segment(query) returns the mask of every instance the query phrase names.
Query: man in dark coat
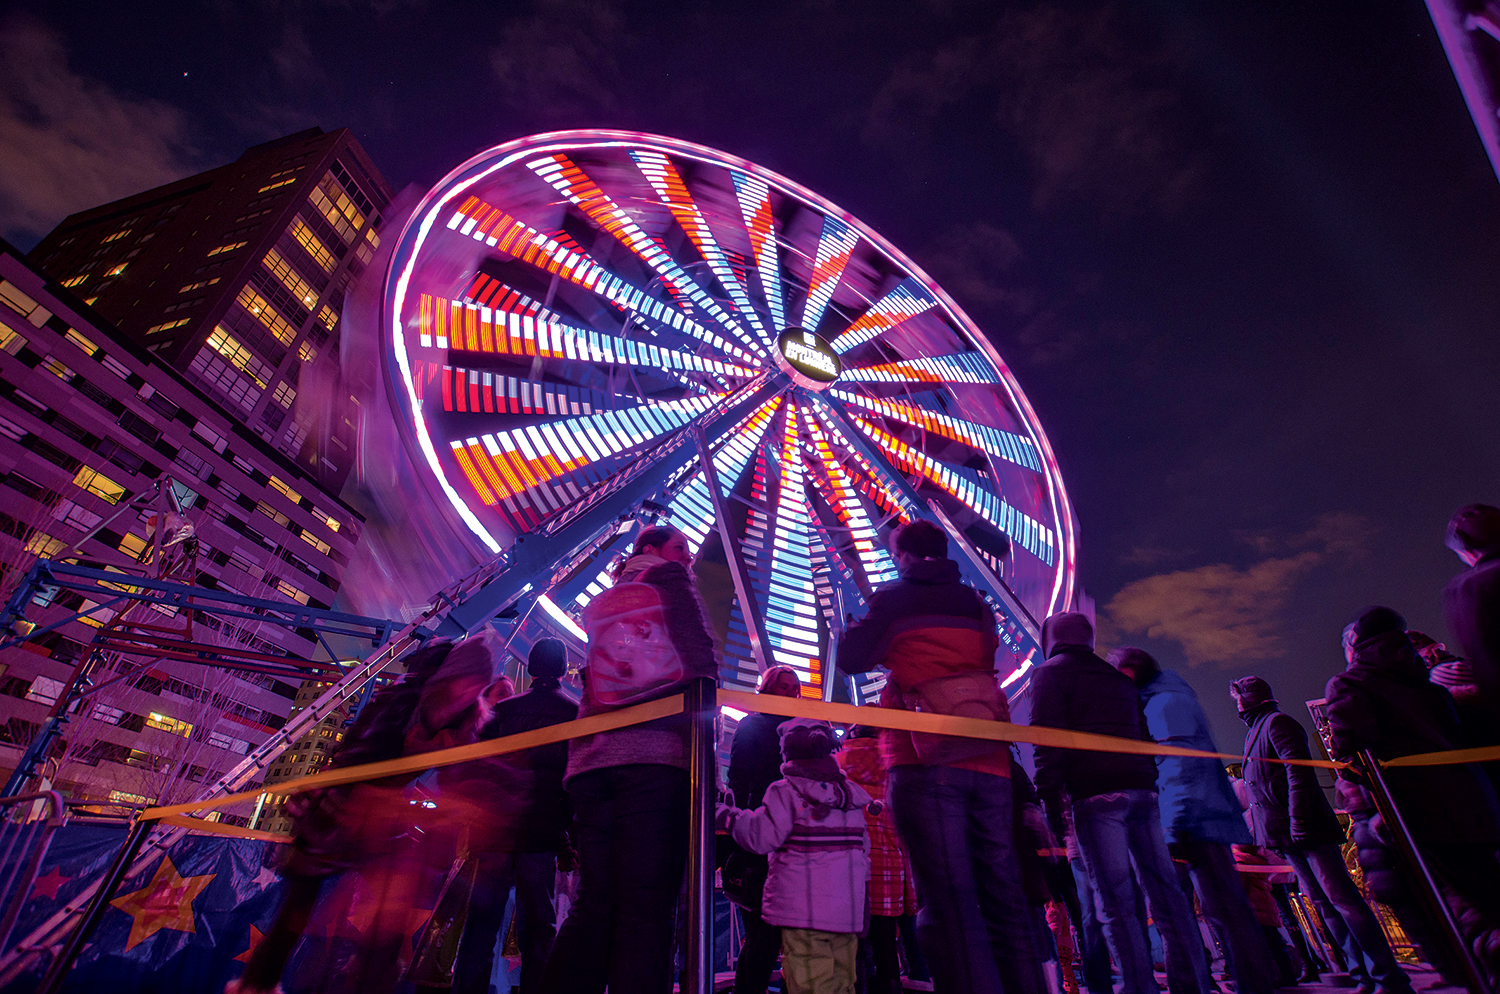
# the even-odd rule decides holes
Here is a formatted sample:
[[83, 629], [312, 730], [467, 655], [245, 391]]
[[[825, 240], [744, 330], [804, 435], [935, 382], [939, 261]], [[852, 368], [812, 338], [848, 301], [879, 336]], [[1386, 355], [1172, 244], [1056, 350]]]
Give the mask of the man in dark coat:
[[[1149, 910], [1166, 946], [1168, 975], [1172, 994], [1208, 994], [1212, 989], [1197, 922], [1166, 847], [1158, 802], [1156, 765], [1151, 756], [1097, 752], [1038, 746], [1035, 751], [1036, 787], [1055, 825], [1060, 823], [1065, 794], [1070, 800], [1075, 836], [1096, 895], [1100, 924], [1123, 978], [1123, 994], [1150, 994], [1157, 990], [1150, 951], [1138, 915], [1138, 894], [1132, 863], [1146, 894]], [[1131, 679], [1094, 654], [1094, 629], [1086, 615], [1070, 612], [1053, 615], [1043, 624], [1042, 641], [1047, 660], [1032, 677], [1032, 724], [1149, 741], [1141, 699]]]
[[[1252, 843], [1239, 803], [1222, 764], [1216, 759], [1164, 756], [1156, 758], [1162, 824], [1171, 854], [1179, 867], [1185, 867], [1184, 889], [1197, 895], [1203, 916], [1226, 953], [1226, 964], [1235, 981], [1238, 994], [1269, 994], [1278, 984], [1276, 968], [1241, 882], [1231, 845]], [[1107, 660], [1135, 683], [1144, 702], [1144, 713], [1149, 734], [1157, 743], [1217, 753], [1206, 716], [1190, 685], [1177, 673], [1165, 669], [1145, 650], [1131, 646], [1113, 650]]]
[[1411, 983], [1396, 962], [1378, 922], [1348, 873], [1340, 848], [1346, 837], [1318, 781], [1314, 768], [1275, 761], [1311, 759], [1306, 732], [1296, 720], [1281, 712], [1268, 683], [1255, 675], [1233, 681], [1231, 688], [1241, 718], [1249, 726], [1244, 747], [1243, 777], [1250, 794], [1256, 844], [1280, 852], [1295, 869], [1301, 891], [1312, 900], [1343, 953], [1345, 967], [1363, 991], [1411, 994]]
[[[1460, 727], [1449, 691], [1429, 681], [1407, 635], [1405, 619], [1390, 608], [1368, 608], [1345, 630], [1346, 670], [1330, 679], [1326, 689], [1331, 751], [1335, 758], [1349, 760], [1368, 750], [1379, 760], [1460, 748]], [[1490, 781], [1475, 763], [1413, 768], [1390, 768], [1383, 773], [1395, 802], [1420, 851], [1442, 887], [1461, 898], [1460, 928], [1493, 978], [1500, 970], [1500, 865], [1500, 811]]]
[[[477, 815], [470, 827], [471, 857], [479, 862], [455, 969], [454, 994], [486, 994], [490, 988], [494, 953], [510, 890], [516, 888], [517, 935], [522, 964], [519, 990], [525, 994], [536, 991], [556, 936], [555, 881], [560, 851], [566, 863], [573, 862], [567, 834], [573, 811], [562, 781], [569, 753], [566, 741], [503, 755], [457, 768], [466, 779], [457, 792], [466, 795]], [[498, 702], [479, 736], [485, 741], [574, 720], [579, 704], [560, 689], [567, 666], [566, 646], [558, 639], [542, 638], [532, 646], [527, 663], [532, 686], [527, 692]]]
[[1475, 503], [1459, 509], [1450, 520], [1445, 542], [1468, 568], [1449, 583], [1444, 592], [1445, 618], [1449, 629], [1462, 645], [1479, 691], [1479, 701], [1488, 712], [1492, 723], [1500, 722], [1500, 507]]

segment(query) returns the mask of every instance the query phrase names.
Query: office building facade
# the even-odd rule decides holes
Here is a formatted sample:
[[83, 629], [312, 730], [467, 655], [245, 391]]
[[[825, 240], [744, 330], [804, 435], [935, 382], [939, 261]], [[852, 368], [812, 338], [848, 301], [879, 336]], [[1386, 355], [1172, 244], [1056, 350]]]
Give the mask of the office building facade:
[[377, 227], [392, 195], [388, 185], [348, 129], [325, 133], [316, 128], [251, 148], [231, 164], [69, 216], [29, 253], [32, 261], [133, 341], [178, 370], [273, 447], [309, 470], [330, 492], [337, 492], [352, 465], [355, 421], [342, 403], [295, 403], [306, 382], [336, 383], [339, 327], [349, 292], [380, 245]]

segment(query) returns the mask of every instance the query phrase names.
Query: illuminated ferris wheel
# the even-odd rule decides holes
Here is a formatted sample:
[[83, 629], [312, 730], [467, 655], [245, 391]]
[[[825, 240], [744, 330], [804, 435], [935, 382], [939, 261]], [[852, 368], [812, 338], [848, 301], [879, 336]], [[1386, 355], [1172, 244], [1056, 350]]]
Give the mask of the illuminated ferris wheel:
[[[821, 197], [752, 163], [689, 142], [629, 132], [577, 131], [533, 136], [476, 154], [429, 191], [398, 240], [383, 291], [386, 359], [398, 412], [417, 459], [476, 545], [497, 553], [517, 540], [543, 543], [591, 508], [635, 514], [643, 499], [688, 535], [705, 562], [723, 562], [734, 591], [723, 598], [724, 684], [745, 688], [765, 665], [784, 662], [799, 670], [810, 693], [831, 697], [824, 661], [845, 615], [862, 613], [864, 597], [897, 574], [882, 533], [904, 518], [936, 518], [959, 545], [967, 578], [991, 593], [1017, 666], [1035, 653], [1033, 620], [1071, 603], [1076, 529], [1054, 456], [1035, 414], [993, 345], [932, 279], [873, 230]], [[609, 581], [595, 561], [548, 607], [573, 612]], [[851, 690], [856, 701], [872, 690], [866, 681]]]

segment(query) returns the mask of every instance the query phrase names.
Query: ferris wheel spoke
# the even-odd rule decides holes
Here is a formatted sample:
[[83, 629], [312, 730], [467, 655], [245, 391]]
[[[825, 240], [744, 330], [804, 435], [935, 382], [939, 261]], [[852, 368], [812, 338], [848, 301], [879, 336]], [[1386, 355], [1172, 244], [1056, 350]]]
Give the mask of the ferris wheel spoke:
[[982, 353], [965, 352], [938, 357], [921, 357], [844, 370], [841, 377], [845, 381], [901, 384], [918, 383], [941, 384], [997, 384], [1001, 382], [996, 370], [989, 365]]
[[459, 299], [435, 297], [424, 293], [418, 299], [418, 345], [424, 348], [532, 358], [629, 365], [645, 368], [706, 373], [744, 379], [758, 374], [756, 369], [607, 334], [565, 322], [544, 307], [499, 311]]
[[862, 574], [862, 590], [867, 595], [880, 585], [898, 577], [897, 568], [889, 553], [879, 542], [876, 528], [865, 507], [855, 480], [834, 450], [831, 436], [832, 428], [824, 423], [811, 409], [803, 409], [804, 428], [816, 454], [818, 465], [826, 482], [825, 497], [847, 534]]
[[762, 350], [746, 351], [681, 311], [654, 298], [596, 262], [580, 249], [562, 244], [557, 238], [532, 227], [477, 197], [470, 197], [449, 217], [448, 227], [600, 296], [621, 310], [653, 321], [664, 327], [698, 339], [739, 360], [758, 365], [764, 354]]
[[564, 153], [553, 153], [526, 164], [541, 178], [559, 191], [580, 209], [596, 224], [613, 236], [640, 258], [671, 286], [683, 293], [697, 306], [710, 315], [756, 355], [766, 357], [767, 353], [762, 343], [705, 291], [671, 256], [659, 239], [647, 235], [633, 219]]
[[1050, 567], [1056, 560], [1056, 540], [1052, 530], [994, 493], [969, 470], [944, 464], [896, 438], [857, 414], [850, 420], [901, 469], [921, 475], [953, 497]]
[[631, 156], [698, 250], [743, 316], [768, 345], [774, 336], [768, 332], [750, 299], [746, 289], [734, 272], [705, 218], [675, 167], [663, 153], [637, 149], [630, 152]]
[[1030, 440], [1011, 432], [932, 411], [910, 404], [889, 401], [835, 388], [829, 392], [841, 401], [903, 422], [949, 440], [956, 441], [1036, 472], [1042, 472], [1043, 467], [1035, 446]]
[[915, 279], [909, 277], [900, 282], [883, 296], [852, 324], [829, 343], [833, 349], [841, 354], [858, 345], [877, 337], [906, 320], [930, 309], [937, 303], [924, 285]]
[[844, 271], [860, 236], [856, 230], [832, 215], [825, 215], [803, 311], [799, 326], [816, 333], [827, 306], [842, 277]]
[[[732, 428], [712, 458], [722, 486], [731, 487], [742, 477], [772, 422], [773, 417], [783, 400], [778, 396], [768, 401]], [[715, 525], [715, 515], [706, 477], [700, 466], [680, 484], [669, 481], [668, 488], [678, 491], [668, 505], [668, 515], [688, 537], [692, 550], [696, 552]]]
[[769, 196], [769, 187], [762, 179], [737, 171], [731, 171], [731, 177], [760, 278], [763, 292], [775, 331], [787, 326], [781, 287], [781, 280], [773, 216]]

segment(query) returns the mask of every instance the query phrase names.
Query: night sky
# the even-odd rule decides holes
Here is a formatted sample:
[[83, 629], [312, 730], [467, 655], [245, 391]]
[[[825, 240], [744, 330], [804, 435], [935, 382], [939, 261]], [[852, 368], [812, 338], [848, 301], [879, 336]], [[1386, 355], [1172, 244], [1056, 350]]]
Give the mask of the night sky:
[[429, 185], [476, 150], [533, 132], [590, 125], [653, 131], [704, 143], [756, 161], [816, 190], [878, 229], [933, 274], [998, 344], [1049, 431], [1081, 523], [1081, 581], [1097, 602], [1105, 644], [1139, 643], [1188, 676], [1208, 706], [1221, 747], [1237, 750], [1243, 734], [1226, 693], [1229, 678], [1263, 674], [1295, 716], [1342, 664], [1338, 631], [1358, 606], [1385, 602], [1442, 639], [1439, 592], [1460, 564], [1441, 544], [1447, 516], [1462, 502], [1500, 502], [1500, 278], [1500, 191], [1421, 0], [1344, 3], [772, 3], [703, 5], [565, 0], [524, 3], [219, 3], [180, 5], [33, 3], [0, 26], [0, 232], [27, 248], [66, 214], [234, 159], [247, 146], [311, 126], [351, 127], [395, 188]]

